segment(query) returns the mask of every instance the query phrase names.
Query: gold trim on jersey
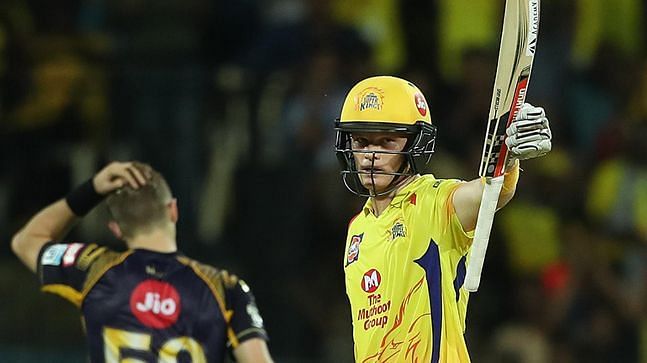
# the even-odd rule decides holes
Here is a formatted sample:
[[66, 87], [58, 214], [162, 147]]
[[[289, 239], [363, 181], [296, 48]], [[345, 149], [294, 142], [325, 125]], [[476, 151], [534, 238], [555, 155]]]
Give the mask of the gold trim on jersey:
[[177, 258], [179, 262], [191, 268], [198, 277], [202, 279], [211, 291], [217, 302], [221, 312], [227, 324], [227, 334], [232, 348], [238, 347], [239, 341], [235, 333], [229, 324], [233, 315], [233, 311], [226, 309], [226, 305], [224, 301], [225, 289], [224, 284], [230, 282], [223, 279], [222, 272], [210, 266], [200, 264], [196, 261], [184, 256], [178, 256]]
[[129, 250], [121, 253], [110, 251], [105, 252], [92, 266], [89, 271], [83, 289], [81, 299], [81, 303], [94, 286], [105, 273], [113, 267], [120, 264], [135, 251]]
[[[86, 270], [91, 267], [87, 275], [81, 292], [70, 286], [62, 284], [49, 284], [41, 286], [41, 291], [58, 295], [71, 302], [78, 308], [80, 308], [85, 298], [91, 289], [106, 272], [111, 268], [121, 263], [132, 251], [121, 253], [110, 251], [106, 252], [106, 247], [99, 247], [95, 244], [89, 244], [83, 251], [76, 262], [76, 267], [82, 270]], [[98, 259], [95, 264], [92, 263]]]
[[83, 298], [81, 293], [75, 289], [69, 286], [62, 284], [49, 284], [41, 287], [41, 291], [58, 295], [69, 301], [74, 304], [78, 308], [80, 308]]
[[232, 328], [228, 325], [227, 332], [228, 337], [230, 341], [232, 349], [234, 349], [238, 347], [240, 343], [238, 338]]
[[90, 266], [95, 259], [96, 259], [108, 249], [105, 247], [100, 247], [96, 244], [90, 244], [83, 250], [77, 259], [76, 263], [76, 267], [82, 271], [86, 271]]

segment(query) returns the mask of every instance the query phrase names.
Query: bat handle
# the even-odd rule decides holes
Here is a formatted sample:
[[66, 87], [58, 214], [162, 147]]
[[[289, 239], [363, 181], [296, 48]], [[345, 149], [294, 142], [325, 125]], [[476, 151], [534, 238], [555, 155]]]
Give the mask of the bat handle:
[[497, 176], [499, 177], [487, 178], [484, 187], [475, 230], [473, 243], [472, 245], [464, 283], [464, 288], [471, 292], [477, 292], [479, 285], [484, 261], [495, 212], [503, 182], [504, 176]]

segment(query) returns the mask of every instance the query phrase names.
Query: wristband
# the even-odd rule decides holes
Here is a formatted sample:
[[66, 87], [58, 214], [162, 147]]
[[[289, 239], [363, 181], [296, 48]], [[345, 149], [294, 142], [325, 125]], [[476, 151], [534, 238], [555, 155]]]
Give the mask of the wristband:
[[[519, 160], [515, 159], [509, 164], [508, 169], [504, 174], [504, 179], [501, 192], [508, 193], [515, 188], [519, 178], [519, 173], [521, 169], [519, 165]], [[480, 179], [481, 185], [485, 185], [487, 177], [481, 175]]]
[[519, 178], [519, 173], [520, 169], [518, 160], [515, 160], [513, 166], [512, 164], [511, 169], [504, 173], [504, 180], [502, 188], [502, 192], [509, 193], [515, 189]]
[[96, 192], [94, 187], [92, 178], [91, 178], [73, 190], [66, 196], [65, 200], [72, 211], [75, 215], [80, 217], [84, 216], [100, 203], [106, 197]]

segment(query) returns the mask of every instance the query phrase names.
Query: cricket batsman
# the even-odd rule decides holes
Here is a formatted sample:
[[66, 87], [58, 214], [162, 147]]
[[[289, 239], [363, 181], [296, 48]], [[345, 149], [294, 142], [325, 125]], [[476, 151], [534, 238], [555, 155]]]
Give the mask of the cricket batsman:
[[[339, 119], [335, 122], [336, 138], [335, 151], [342, 167], [343, 182], [352, 193], [368, 198], [364, 206], [349, 224], [343, 261], [346, 291], [351, 305], [355, 362], [470, 362], [464, 336], [468, 292], [462, 288], [484, 183], [480, 178], [468, 182], [452, 179], [437, 179], [432, 174], [421, 175], [434, 152], [436, 129], [431, 120], [430, 108], [422, 92], [412, 83], [396, 77], [381, 76], [368, 78], [356, 84], [347, 95]], [[505, 206], [513, 196], [519, 175], [519, 161], [541, 156], [550, 151], [552, 136], [544, 109], [524, 104], [518, 116], [507, 129], [506, 143], [509, 149], [509, 160], [497, 208]]]

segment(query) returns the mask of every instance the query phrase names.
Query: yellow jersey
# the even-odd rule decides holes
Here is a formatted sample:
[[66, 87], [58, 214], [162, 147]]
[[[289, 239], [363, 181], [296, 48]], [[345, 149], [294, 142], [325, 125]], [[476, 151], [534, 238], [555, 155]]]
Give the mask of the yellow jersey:
[[387, 208], [377, 218], [372, 211], [372, 199], [368, 200], [361, 212], [350, 222], [345, 250], [344, 263], [346, 291], [351, 304], [355, 358], [356, 362], [446, 362], [453, 363], [470, 361], [463, 335], [464, 331], [468, 292], [461, 288], [464, 280], [467, 255], [474, 234], [464, 232], [453, 207], [452, 196], [461, 181], [435, 179], [433, 175], [424, 175], [417, 178], [399, 191]]

